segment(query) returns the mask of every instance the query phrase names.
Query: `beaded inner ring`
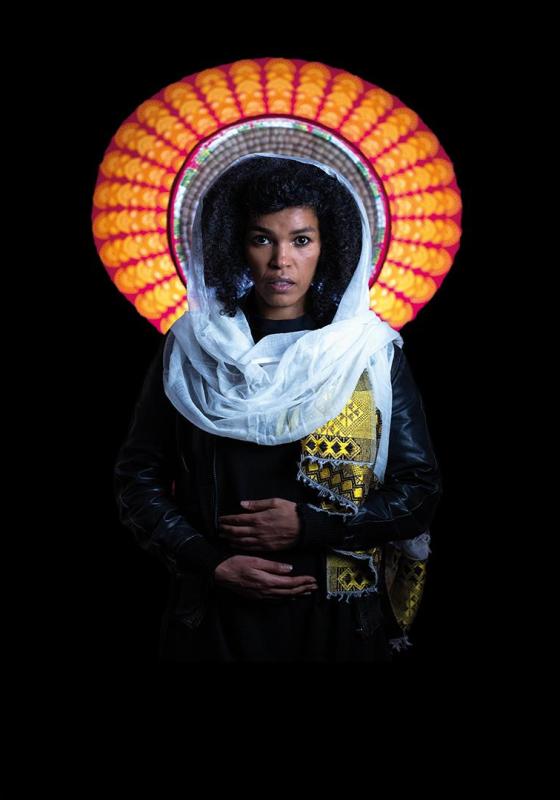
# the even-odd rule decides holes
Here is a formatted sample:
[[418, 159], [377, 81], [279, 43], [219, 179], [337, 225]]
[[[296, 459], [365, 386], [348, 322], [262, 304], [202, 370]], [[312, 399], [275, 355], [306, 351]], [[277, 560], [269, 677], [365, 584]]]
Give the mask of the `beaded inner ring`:
[[266, 152], [312, 158], [335, 168], [357, 188], [366, 208], [373, 237], [373, 251], [370, 286], [373, 282], [384, 254], [389, 232], [389, 218], [387, 205], [381, 185], [365, 160], [356, 155], [341, 141], [317, 125], [306, 124], [290, 119], [273, 118], [261, 119], [226, 129], [197, 148], [187, 160], [179, 175], [172, 198], [170, 218], [172, 223], [171, 244], [174, 259], [186, 285], [187, 277], [186, 265], [188, 261], [195, 207], [200, 196], [219, 175], [234, 161], [242, 155], [259, 152]]

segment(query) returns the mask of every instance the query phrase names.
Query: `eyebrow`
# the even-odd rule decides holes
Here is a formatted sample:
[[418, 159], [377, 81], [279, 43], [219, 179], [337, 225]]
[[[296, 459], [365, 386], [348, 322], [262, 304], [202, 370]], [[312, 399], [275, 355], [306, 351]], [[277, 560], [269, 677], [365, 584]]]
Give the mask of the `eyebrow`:
[[[307, 227], [295, 230], [290, 232], [290, 235], [294, 235], [303, 233], [308, 232], [316, 232], [316, 228], [312, 227]], [[260, 231], [271, 234], [274, 234], [274, 231], [261, 226], [255, 225], [250, 227], [249, 226], [249, 231]]]

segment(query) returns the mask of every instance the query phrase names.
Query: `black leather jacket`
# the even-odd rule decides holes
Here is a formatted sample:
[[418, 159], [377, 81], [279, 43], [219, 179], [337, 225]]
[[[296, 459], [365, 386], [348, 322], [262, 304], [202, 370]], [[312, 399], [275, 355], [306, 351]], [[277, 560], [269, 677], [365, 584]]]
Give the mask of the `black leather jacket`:
[[[181, 417], [167, 397], [163, 387], [162, 354], [166, 336], [162, 342], [148, 370], [126, 437], [119, 450], [114, 469], [114, 490], [120, 522], [132, 532], [138, 544], [161, 559], [173, 577], [168, 611], [192, 627], [199, 623], [204, 613], [204, 597], [212, 585], [214, 569], [226, 557], [211, 542], [217, 535], [217, 500], [220, 490], [217, 479], [215, 438]], [[442, 493], [441, 477], [428, 430], [422, 401], [403, 350], [396, 346], [391, 373], [393, 400], [388, 459], [383, 485], [367, 495], [356, 516], [342, 517], [315, 510], [308, 503], [298, 503], [297, 510], [303, 526], [297, 547], [360, 549], [393, 541], [414, 538], [429, 528]]]

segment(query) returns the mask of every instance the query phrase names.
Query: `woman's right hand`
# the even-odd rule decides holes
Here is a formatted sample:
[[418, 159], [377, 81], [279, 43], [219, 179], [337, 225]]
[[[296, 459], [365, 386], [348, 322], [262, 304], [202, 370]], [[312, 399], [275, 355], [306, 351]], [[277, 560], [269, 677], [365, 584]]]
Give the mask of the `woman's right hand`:
[[292, 577], [288, 574], [292, 566], [257, 557], [242, 555], [235, 555], [221, 562], [214, 571], [214, 578], [216, 583], [246, 597], [265, 599], [300, 595], [318, 589], [316, 578], [312, 576], [300, 576]]

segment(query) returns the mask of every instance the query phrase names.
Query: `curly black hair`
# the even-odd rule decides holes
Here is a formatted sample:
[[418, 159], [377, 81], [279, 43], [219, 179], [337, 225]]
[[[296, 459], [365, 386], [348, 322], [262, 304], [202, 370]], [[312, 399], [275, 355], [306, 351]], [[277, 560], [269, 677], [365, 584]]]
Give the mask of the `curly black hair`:
[[319, 222], [321, 249], [314, 278], [306, 299], [310, 313], [321, 326], [330, 323], [358, 263], [362, 244], [362, 234], [359, 210], [351, 194], [339, 180], [314, 165], [290, 159], [261, 156], [244, 160], [225, 171], [211, 187], [204, 198], [202, 212], [203, 251], [206, 284], [216, 289], [216, 297], [223, 307], [219, 313], [234, 316], [251, 280], [244, 252], [244, 242], [248, 223], [255, 216], [276, 212], [289, 207], [308, 207], [314, 209]]

